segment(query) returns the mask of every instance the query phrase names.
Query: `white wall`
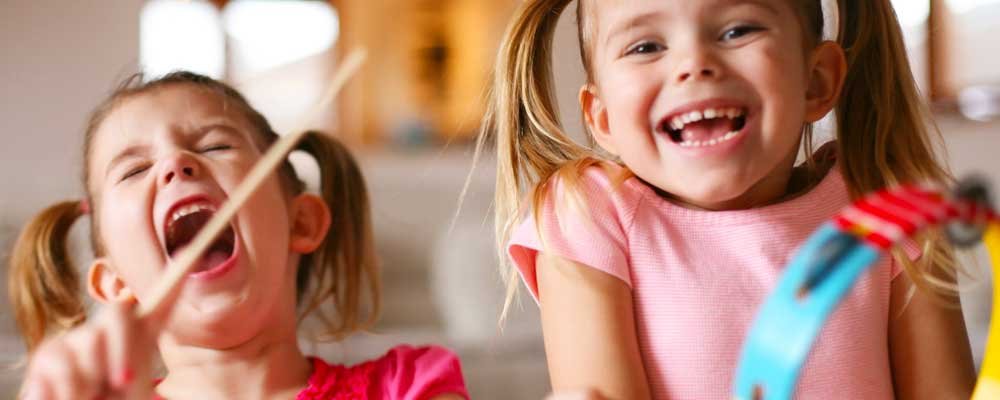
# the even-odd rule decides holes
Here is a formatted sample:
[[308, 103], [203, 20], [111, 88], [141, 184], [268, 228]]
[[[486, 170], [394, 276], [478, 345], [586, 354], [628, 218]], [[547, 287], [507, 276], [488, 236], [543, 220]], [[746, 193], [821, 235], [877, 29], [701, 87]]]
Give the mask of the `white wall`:
[[[21, 225], [29, 215], [58, 200], [82, 196], [79, 182], [83, 125], [90, 110], [122, 78], [135, 71], [138, 57], [138, 12], [143, 2], [137, 0], [3, 0], [0, 4], [0, 134], [0, 257], [6, 258], [14, 228]], [[0, 277], [0, 363], [5, 366], [21, 353], [19, 340], [9, 335], [12, 326], [6, 291], [6, 267]], [[8, 373], [0, 373], [0, 398], [11, 398], [10, 386], [17, 379]]]
[[23, 216], [56, 199], [80, 196], [79, 184], [82, 132], [88, 112], [121, 78], [135, 71], [138, 57], [138, 12], [143, 2], [136, 0], [5, 0], [0, 5], [0, 48], [4, 57], [0, 67], [0, 83], [3, 93], [0, 108], [0, 131], [4, 137], [0, 150], [0, 181], [5, 192], [0, 197], [0, 222], [19, 222]]

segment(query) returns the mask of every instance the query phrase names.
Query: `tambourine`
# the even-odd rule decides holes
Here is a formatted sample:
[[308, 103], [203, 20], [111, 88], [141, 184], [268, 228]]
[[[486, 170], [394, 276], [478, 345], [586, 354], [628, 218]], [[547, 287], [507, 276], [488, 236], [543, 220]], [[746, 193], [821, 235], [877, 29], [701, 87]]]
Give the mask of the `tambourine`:
[[[796, 253], [774, 290], [762, 306], [748, 334], [736, 372], [734, 384], [734, 400], [774, 400], [791, 398], [804, 363], [824, 323], [863, 272], [894, 246], [922, 230], [944, 225], [950, 241], [961, 246], [970, 246], [984, 241], [990, 253], [992, 265], [1000, 268], [1000, 217], [991, 206], [987, 185], [974, 179], [962, 183], [950, 194], [919, 186], [906, 186], [880, 192], [859, 200], [839, 213], [815, 232]], [[994, 273], [994, 306], [986, 352], [973, 400], [1000, 398], [1000, 332], [993, 332], [1000, 329], [1000, 273]]]

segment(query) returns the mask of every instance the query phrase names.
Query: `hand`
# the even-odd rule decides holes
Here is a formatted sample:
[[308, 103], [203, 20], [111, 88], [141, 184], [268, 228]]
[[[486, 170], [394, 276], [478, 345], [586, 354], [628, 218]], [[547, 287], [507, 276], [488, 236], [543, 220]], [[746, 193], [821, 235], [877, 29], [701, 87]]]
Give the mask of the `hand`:
[[156, 350], [156, 327], [151, 326], [156, 319], [140, 320], [136, 315], [134, 301], [124, 304], [108, 304], [93, 320], [62, 335], [49, 338], [43, 342], [31, 356], [22, 393], [22, 399], [110, 399], [147, 400], [152, 397], [154, 387], [151, 379], [152, 359]]
[[550, 394], [545, 400], [608, 400], [599, 391], [592, 389], [586, 389], [588, 390], [574, 391], [563, 391]]

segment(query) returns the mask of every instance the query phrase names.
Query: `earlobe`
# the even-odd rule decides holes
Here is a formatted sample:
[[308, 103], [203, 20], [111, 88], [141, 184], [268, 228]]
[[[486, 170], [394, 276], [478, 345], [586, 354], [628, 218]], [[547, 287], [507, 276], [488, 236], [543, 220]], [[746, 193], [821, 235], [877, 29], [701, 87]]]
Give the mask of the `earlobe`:
[[812, 123], [821, 119], [835, 107], [839, 99], [842, 87], [845, 80], [847, 67], [844, 52], [840, 45], [831, 41], [826, 41], [817, 46], [813, 52], [812, 67], [809, 73], [809, 78], [806, 95], [806, 121]]
[[611, 136], [608, 124], [607, 109], [598, 95], [596, 87], [592, 84], [587, 84], [581, 87], [579, 94], [579, 101], [583, 111], [584, 121], [591, 135], [597, 144], [601, 146], [604, 150], [614, 155], [618, 155], [617, 149]]
[[307, 254], [313, 252], [323, 243], [331, 224], [331, 217], [329, 208], [322, 198], [316, 195], [308, 193], [302, 193], [293, 200], [294, 214], [292, 218], [290, 250], [300, 254]]
[[103, 304], [135, 301], [135, 296], [131, 289], [126, 286], [124, 282], [112, 268], [106, 258], [97, 258], [91, 265], [88, 271], [87, 278], [87, 285], [88, 291], [93, 299]]

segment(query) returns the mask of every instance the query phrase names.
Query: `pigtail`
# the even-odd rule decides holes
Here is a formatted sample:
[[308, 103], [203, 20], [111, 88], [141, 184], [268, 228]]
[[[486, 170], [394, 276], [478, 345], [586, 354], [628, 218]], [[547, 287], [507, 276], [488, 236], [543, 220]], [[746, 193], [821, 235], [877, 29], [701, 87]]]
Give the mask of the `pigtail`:
[[[314, 157], [320, 167], [320, 187], [321, 195], [331, 211], [331, 227], [322, 245], [312, 254], [304, 255], [300, 265], [299, 280], [301, 287], [307, 280], [312, 286], [308, 297], [301, 302], [303, 316], [314, 312], [329, 330], [327, 334], [332, 338], [339, 339], [355, 331], [367, 329], [375, 322], [380, 308], [380, 284], [375, 251], [368, 194], [359, 166], [346, 147], [333, 138], [318, 132], [312, 131], [306, 134], [298, 148]], [[337, 314], [337, 319], [326, 314], [320, 306], [332, 298]], [[364, 317], [363, 303], [366, 295], [371, 299], [371, 309]]]
[[34, 218], [22, 231], [13, 248], [8, 274], [8, 290], [16, 322], [29, 352], [33, 351], [50, 332], [70, 329], [84, 322], [86, 314], [79, 282], [79, 275], [71, 260], [67, 246], [69, 232], [75, 221], [84, 214], [79, 201], [70, 201], [57, 204], [46, 209]]
[[559, 18], [572, 0], [532, 0], [524, 3], [516, 13], [504, 36], [494, 70], [494, 75], [481, 134], [477, 142], [475, 164], [488, 141], [495, 141], [497, 160], [497, 174], [495, 199], [496, 235], [502, 274], [507, 284], [507, 300], [504, 315], [518, 287], [516, 270], [506, 260], [504, 247], [521, 218], [522, 210], [521, 203], [527, 193], [532, 193], [533, 202], [537, 205], [544, 198], [546, 182], [564, 166], [586, 163], [580, 160], [594, 160], [595, 153], [587, 147], [577, 144], [564, 132], [560, 123], [551, 68], [553, 38]]
[[[839, 42], [846, 52], [848, 70], [837, 109], [838, 145], [844, 179], [853, 198], [900, 183], [929, 182], [940, 184], [951, 184], [952, 178], [935, 154], [934, 148], [941, 145], [942, 139], [931, 119], [927, 107], [919, 94], [907, 56], [899, 22], [889, 0], [840, 0]], [[956, 268], [952, 250], [944, 238], [935, 234], [922, 238], [919, 243], [924, 252], [917, 266], [898, 250], [896, 257], [918, 287], [954, 293]]]

